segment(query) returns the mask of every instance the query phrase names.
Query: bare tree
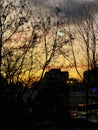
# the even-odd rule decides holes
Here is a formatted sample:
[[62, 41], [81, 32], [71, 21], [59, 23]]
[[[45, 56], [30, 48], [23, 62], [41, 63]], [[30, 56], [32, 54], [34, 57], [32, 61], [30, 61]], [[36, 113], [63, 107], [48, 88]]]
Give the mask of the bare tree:
[[60, 25], [65, 28], [65, 32], [66, 34], [65, 36], [68, 41], [68, 43], [66, 47], [64, 46], [59, 50], [61, 55], [62, 55], [68, 64], [69, 67], [75, 69], [76, 72], [80, 79], [83, 80], [82, 74], [81, 73], [78, 68], [79, 64], [79, 60], [77, 56], [77, 55], [79, 52], [80, 51], [76, 49], [77, 35], [77, 28], [76, 30], [74, 21], [75, 20], [77, 19], [74, 19], [72, 15], [71, 13], [70, 4], [71, 4], [69, 0], [66, 2], [66, 6], [67, 5], [64, 9], [65, 9], [64, 12], [65, 14], [62, 19], [63, 20], [63, 24]]
[[[80, 40], [82, 44], [81, 43], [81, 48], [83, 52], [82, 53], [85, 58], [84, 61], [87, 66], [87, 70], [88, 72], [86, 76], [87, 82], [86, 81], [84, 78], [84, 82], [86, 89], [86, 100], [87, 108], [89, 103], [88, 101], [89, 97], [88, 92], [89, 86], [91, 82], [91, 77], [90, 79], [91, 75], [89, 75], [89, 71], [91, 70], [94, 71], [94, 75], [92, 75], [96, 77], [92, 77], [94, 78], [94, 83], [95, 85], [97, 80], [96, 73], [97, 73], [96, 70], [96, 66], [98, 51], [97, 53], [98, 47], [98, 24], [96, 18], [96, 14], [94, 8], [96, 6], [86, 5], [88, 6], [84, 6], [83, 9], [85, 11], [81, 12], [83, 13], [82, 17], [79, 17], [79, 19], [76, 24], [77, 30], [80, 36], [76, 38], [79, 38], [79, 42]], [[86, 107], [87, 118], [88, 120], [88, 110]]]
[[[29, 29], [30, 9], [29, 11], [28, 5], [25, 0], [17, 2], [15, 1], [6, 1], [2, 0], [0, 4], [1, 8], [0, 9], [1, 13], [0, 14], [0, 74], [5, 74], [6, 72], [6, 77], [8, 78], [10, 74], [10, 78], [14, 76], [16, 72], [18, 73], [17, 76], [20, 72], [18, 71], [21, 70], [23, 65], [24, 60], [27, 52], [29, 49], [31, 45], [28, 46], [25, 50], [26, 51], [22, 51], [22, 49], [26, 43], [28, 41], [23, 38], [24, 32], [28, 31]], [[7, 70], [4, 72], [5, 68]], [[19, 51], [20, 49], [21, 51]], [[18, 53], [20, 52], [20, 54]]]
[[98, 47], [97, 42], [98, 33], [97, 28], [98, 30], [98, 24], [94, 15], [95, 14], [93, 14], [89, 12], [85, 17], [87, 18], [83, 19], [82, 18], [79, 22], [81, 23], [78, 23], [78, 31], [81, 36], [82, 39], [84, 43], [83, 47], [84, 45], [84, 50], [86, 55], [87, 67], [88, 65], [87, 69], [89, 70], [90, 69], [95, 69], [96, 65], [97, 55], [98, 55], [97, 50], [97, 45]]
[[[68, 44], [70, 40], [69, 38], [66, 38], [66, 32], [64, 27], [63, 26], [61, 17], [60, 20], [58, 16], [59, 15], [57, 15], [54, 17], [50, 16], [52, 15], [48, 16], [46, 14], [46, 17], [42, 18], [44, 17], [40, 17], [40, 29], [42, 36], [42, 41], [40, 43], [41, 46], [38, 47], [41, 47], [41, 51], [40, 49], [41, 54], [40, 53], [38, 54], [39, 58], [38, 57], [39, 61], [38, 59], [41, 68], [42, 70], [42, 71], [41, 75], [40, 80], [42, 79], [46, 68], [48, 68], [46, 67], [52, 64], [52, 63], [55, 64], [54, 61], [55, 60], [57, 59], [60, 54], [61, 56], [60, 52], [61, 54], [60, 49], [62, 48]], [[67, 48], [66, 53], [68, 49], [69, 48]], [[40, 54], [41, 55], [41, 59], [40, 56]], [[57, 12], [55, 13], [57, 14]]]
[[[66, 26], [64, 26], [64, 20], [63, 16], [60, 16], [60, 14], [59, 9], [58, 9], [55, 4], [55, 9], [56, 13], [55, 17], [49, 16], [47, 14], [43, 17], [41, 13], [39, 13], [41, 17], [35, 18], [34, 18], [32, 13], [29, 9], [27, 5], [25, 0], [21, 1], [18, 3], [14, 1], [8, 1], [4, 2], [4, 0], [1, 1], [3, 2], [1, 5], [3, 10], [0, 18], [1, 20], [1, 29], [0, 42], [1, 46], [0, 50], [1, 50], [0, 54], [1, 54], [0, 58], [2, 70], [1, 73], [5, 74], [8, 79], [10, 79], [10, 82], [14, 80], [14, 77], [16, 77], [17, 81], [21, 79], [22, 81], [24, 75], [29, 78], [28, 79], [27, 84], [35, 77], [33, 76], [37, 77], [35, 73], [37, 73], [41, 71], [40, 81], [42, 79], [45, 71], [45, 68], [50, 64], [51, 64], [54, 59], [57, 59], [58, 56], [62, 54], [68, 62], [75, 66], [75, 67], [77, 71], [78, 72], [75, 60], [75, 56], [72, 42], [74, 40], [71, 34], [71, 31], [68, 27], [68, 31], [66, 33]], [[72, 49], [73, 56], [74, 60], [74, 64], [71, 59], [70, 61], [69, 55], [70, 49]], [[67, 42], [68, 43], [70, 44], [72, 48], [71, 47], [69, 50]]]

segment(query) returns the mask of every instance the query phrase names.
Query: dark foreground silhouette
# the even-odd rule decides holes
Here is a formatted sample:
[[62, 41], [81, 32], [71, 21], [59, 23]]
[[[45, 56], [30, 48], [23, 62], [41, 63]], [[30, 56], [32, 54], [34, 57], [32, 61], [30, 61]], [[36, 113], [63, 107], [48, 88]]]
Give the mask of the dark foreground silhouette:
[[98, 126], [98, 124], [93, 123], [89, 122], [85, 119], [71, 119], [70, 114], [70, 109], [69, 92], [69, 88], [67, 85], [68, 76], [68, 72], [61, 72], [60, 69], [53, 69], [46, 73], [44, 77], [40, 82], [33, 84], [33, 86], [31, 89], [27, 88], [23, 88], [22, 84], [21, 83], [13, 84], [8, 85], [6, 81], [1, 76], [0, 83], [0, 117], [1, 121], [0, 126], [0, 130], [17, 130], [22, 129], [31, 130], [63, 130], [65, 129], [72, 130], [76, 129], [97, 130]]

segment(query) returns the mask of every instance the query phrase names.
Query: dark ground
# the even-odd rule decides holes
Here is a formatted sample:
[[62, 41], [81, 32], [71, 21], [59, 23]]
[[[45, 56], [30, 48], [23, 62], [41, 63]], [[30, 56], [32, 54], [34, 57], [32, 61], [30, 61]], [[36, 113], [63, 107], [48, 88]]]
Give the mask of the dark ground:
[[33, 124], [33, 123], [29, 121], [25, 122], [22, 124], [21, 125], [22, 120], [21, 122], [20, 120], [20, 124], [18, 120], [15, 124], [10, 124], [10, 125], [9, 127], [6, 123], [1, 130], [98, 130], [98, 124], [93, 123], [89, 122], [88, 123], [86, 119], [71, 119], [68, 121], [69, 120], [65, 121], [67, 120], [61, 122], [59, 121], [51, 121], [37, 122]]

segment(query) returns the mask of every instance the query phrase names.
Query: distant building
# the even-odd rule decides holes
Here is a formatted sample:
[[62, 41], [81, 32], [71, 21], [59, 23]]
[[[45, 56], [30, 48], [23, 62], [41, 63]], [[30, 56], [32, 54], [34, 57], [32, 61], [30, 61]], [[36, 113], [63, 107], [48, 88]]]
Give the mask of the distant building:
[[67, 82], [68, 78], [69, 80], [69, 75], [68, 71], [62, 71], [59, 69], [53, 69], [49, 70], [48, 72], [46, 72], [44, 77], [45, 79], [49, 78], [50, 79], [57, 79], [55, 80], [59, 79], [60, 80], [61, 79], [66, 82]]
[[96, 68], [91, 70], [85, 71], [83, 75], [84, 77], [84, 83], [85, 81], [86, 85], [87, 83], [90, 88], [94, 87], [98, 87], [98, 67], [96, 67]]
[[77, 79], [73, 78], [69, 78], [67, 82], [68, 87], [69, 85], [70, 91], [84, 91], [85, 89], [84, 85], [82, 81], [81, 82]]

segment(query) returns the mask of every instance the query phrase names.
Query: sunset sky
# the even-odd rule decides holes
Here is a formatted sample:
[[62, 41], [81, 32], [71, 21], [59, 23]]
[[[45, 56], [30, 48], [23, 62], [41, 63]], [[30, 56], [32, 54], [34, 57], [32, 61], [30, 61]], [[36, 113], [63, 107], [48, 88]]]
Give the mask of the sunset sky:
[[[83, 7], [87, 5], [94, 6], [94, 8], [91, 8], [90, 12], [92, 12], [92, 14], [96, 15], [96, 19], [97, 21], [98, 5], [98, 0], [46, 0], [48, 1], [42, 0], [28, 0], [30, 9], [32, 9], [33, 14], [32, 19], [33, 17], [33, 20], [38, 18], [40, 15], [40, 17], [44, 17], [47, 15], [53, 17], [54, 17], [58, 14], [56, 14], [56, 9], [60, 10], [59, 11], [58, 17], [61, 18], [61, 17], [64, 18], [65, 16], [65, 12], [68, 11], [69, 15], [76, 21], [78, 22], [79, 21], [79, 17], [83, 17], [84, 13]], [[74, 51], [78, 70], [82, 77], [83, 72], [87, 69], [87, 61], [85, 60], [86, 58], [85, 47], [83, 41], [83, 40], [79, 35], [76, 27], [73, 22], [70, 22], [70, 31], [72, 34], [72, 36], [75, 36], [73, 43]], [[66, 54], [70, 60], [68, 62], [68, 59], [64, 58], [64, 56], [60, 54], [59, 55], [55, 55], [54, 57], [46, 69], [47, 70], [51, 68], [61, 68], [63, 72], [64, 70], [69, 71], [69, 75], [71, 79], [71, 77], [80, 79], [80, 78], [76, 71], [74, 67], [73, 57], [71, 52], [67, 54], [71, 48], [70, 43], [67, 46], [63, 45], [61, 49], [64, 52], [66, 52]], [[54, 35], [56, 31], [57, 31], [58, 35], [61, 35], [65, 40], [69, 40], [67, 38], [69, 34], [69, 29], [67, 24], [65, 24], [61, 27], [59, 27], [58, 32], [56, 29], [52, 24], [52, 29], [48, 32], [48, 36], [46, 37], [48, 52], [49, 50], [50, 52], [49, 48], [52, 46], [54, 39]], [[42, 44], [43, 41], [41, 41], [41, 42], [36, 45], [35, 46], [35, 50], [34, 48], [33, 52], [37, 60], [35, 60], [36, 62], [34, 66], [32, 67], [35, 68], [35, 67], [38, 69], [42, 67], [41, 64], [44, 65], [45, 54], [43, 45]], [[32, 29], [29, 31], [26, 30], [24, 34], [24, 32], [17, 33], [10, 39], [12, 43], [11, 45], [10, 43], [11, 48], [16, 47], [16, 45], [20, 46], [25, 43], [23, 41], [29, 40], [30, 38], [31, 32], [30, 32]], [[26, 60], [26, 65], [24, 65], [24, 70], [27, 68], [25, 68], [26, 66], [29, 70], [30, 68], [27, 67], [27, 64], [31, 64], [28, 57], [30, 57], [31, 52], [29, 53], [27, 53]], [[36, 33], [40, 36], [42, 32], [38, 32]], [[61, 30], [66, 31], [61, 34], [60, 33], [59, 31], [63, 31]], [[61, 41], [57, 43], [60, 46], [62, 40], [59, 40]], [[32, 24], [28, 23], [29, 25], [27, 26], [31, 27], [31, 25]], [[96, 34], [96, 39], [98, 36], [98, 34]], [[80, 10], [81, 13], [77, 12]], [[52, 21], [55, 22], [55, 19]], [[49, 51], [49, 55], [50, 55], [50, 53]], [[98, 49], [97, 47], [96, 49]], [[32, 51], [31, 49], [30, 51]], [[39, 67], [38, 65], [39, 63]], [[22, 54], [22, 51], [21, 52]]]
[[[65, 15], [65, 7], [69, 6], [67, 7], [69, 7], [69, 12], [71, 16], [72, 17], [76, 19], [77, 21], [78, 19], [77, 17], [78, 13], [78, 9], [81, 9], [81, 12], [83, 12], [83, 6], [86, 5], [84, 6], [88, 5], [92, 5], [93, 7], [93, 3], [95, 7], [91, 10], [89, 10], [93, 12], [91, 13], [97, 14], [98, 12], [98, 0], [46, 0], [48, 1], [40, 0], [29, 0], [31, 7], [33, 10], [40, 10], [42, 14], [42, 15], [46, 14], [46, 12], [50, 14], [55, 14], [55, 7], [59, 7], [61, 10], [62, 15]], [[75, 41], [74, 44], [76, 44], [75, 47], [75, 51], [79, 50], [78, 51], [78, 56], [77, 54], [76, 59], [78, 58], [80, 64], [78, 66], [80, 74], [81, 73], [86, 70], [85, 56], [85, 52], [83, 52], [78, 44], [80, 44], [80, 41], [77, 41], [81, 39], [79, 39]], [[75, 77], [77, 78], [78, 76], [75, 71], [74, 67], [71, 67], [70, 65], [67, 65], [67, 64], [62, 57], [63, 56], [59, 56], [59, 59], [58, 57], [56, 64], [57, 62], [57, 66], [59, 66], [59, 63], [62, 67], [63, 66], [68, 69], [69, 73], [70, 71], [70, 76]], [[36, 15], [36, 11], [35, 12]], [[67, 67], [69, 66], [69, 68]], [[82, 42], [81, 43], [82, 45]]]

